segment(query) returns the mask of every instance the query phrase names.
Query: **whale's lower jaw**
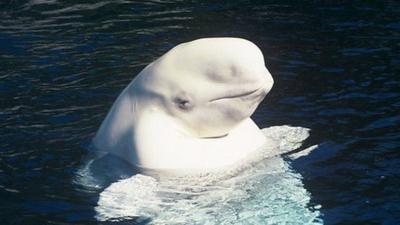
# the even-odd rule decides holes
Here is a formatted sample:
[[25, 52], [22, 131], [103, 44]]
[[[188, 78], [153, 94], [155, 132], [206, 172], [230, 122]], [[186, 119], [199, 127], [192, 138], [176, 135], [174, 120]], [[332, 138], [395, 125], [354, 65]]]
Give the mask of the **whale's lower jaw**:
[[152, 133], [157, 142], [152, 141], [149, 143], [137, 143], [145, 145], [137, 148], [137, 155], [142, 156], [136, 160], [129, 162], [144, 171], [174, 171], [178, 173], [207, 172], [229, 166], [244, 160], [262, 146], [267, 141], [262, 132], [252, 120], [248, 118], [235, 127], [227, 136], [218, 138], [188, 138], [180, 136], [175, 137], [170, 131], [168, 136], [162, 130], [158, 135], [156, 130]]
[[[152, 117], [151, 122], [157, 124], [163, 124], [163, 127], [156, 128], [147, 119], [146, 129], [141, 131], [135, 138], [137, 142], [131, 142], [120, 140], [122, 143], [114, 145], [105, 145], [99, 138], [95, 138], [92, 143], [96, 149], [118, 157], [135, 167], [145, 174], [150, 174], [155, 171], [159, 173], [163, 172], [180, 174], [209, 172], [227, 167], [245, 160], [265, 144], [266, 139], [262, 132], [250, 118], [246, 119], [233, 129], [226, 136], [213, 138], [195, 138], [182, 135], [170, 126], [169, 128], [169, 121], [157, 121], [157, 118]], [[104, 146], [111, 146], [105, 149]]]
[[134, 165], [142, 174], [149, 175], [153, 175], [157, 177], [165, 175], [195, 175], [213, 173], [227, 170], [231, 171], [244, 165], [248, 162], [253, 162], [252, 159], [255, 158], [253, 155], [257, 155], [256, 153], [266, 142], [262, 142], [258, 147], [253, 149], [253, 151], [239, 157], [221, 158], [214, 158], [213, 160], [205, 161], [209, 159], [205, 157], [198, 159], [193, 159], [192, 161], [188, 161], [184, 164], [172, 166], [152, 167], [147, 167], [140, 165]]

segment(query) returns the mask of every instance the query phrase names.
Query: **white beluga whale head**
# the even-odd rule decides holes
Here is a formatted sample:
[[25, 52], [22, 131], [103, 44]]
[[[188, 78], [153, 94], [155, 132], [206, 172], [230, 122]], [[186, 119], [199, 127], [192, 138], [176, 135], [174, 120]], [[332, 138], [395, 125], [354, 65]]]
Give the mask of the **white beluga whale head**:
[[273, 80], [265, 65], [262, 53], [258, 47], [249, 41], [237, 38], [205, 38], [181, 44], [173, 48], [165, 54], [142, 70], [137, 76], [120, 95], [102, 124], [94, 139], [94, 144], [98, 148], [120, 156], [135, 165], [148, 168], [184, 168], [188, 167], [199, 168], [217, 167], [235, 162], [259, 146], [264, 140], [257, 126], [249, 118], [272, 87]]
[[153, 95], [153, 99], [158, 99], [161, 109], [183, 122], [193, 135], [200, 137], [212, 137], [226, 135], [237, 124], [250, 116], [271, 88], [273, 83], [272, 78], [265, 66], [263, 55], [257, 46], [246, 40], [234, 38], [206, 38], [178, 45], [156, 61], [148, 66], [143, 72], [143, 76], [139, 77], [138, 82], [142, 83], [144, 95]]

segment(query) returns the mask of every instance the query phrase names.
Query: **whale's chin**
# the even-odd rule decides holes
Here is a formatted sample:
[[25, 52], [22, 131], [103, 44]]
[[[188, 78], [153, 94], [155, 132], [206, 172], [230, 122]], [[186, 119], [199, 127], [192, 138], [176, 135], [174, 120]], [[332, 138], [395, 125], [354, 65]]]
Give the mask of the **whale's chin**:
[[188, 132], [186, 136], [193, 138], [200, 139], [218, 139], [223, 138], [229, 136], [230, 133], [234, 127], [227, 129], [211, 129], [204, 131], [206, 130], [197, 130]]
[[236, 121], [235, 122], [233, 125], [227, 126], [222, 127], [222, 125], [218, 127], [208, 127], [208, 129], [199, 129], [193, 132], [194, 135], [192, 136], [193, 138], [204, 139], [221, 139], [230, 136], [233, 130], [241, 123], [248, 118], [250, 117], [248, 116]]
[[207, 136], [201, 137], [199, 138], [206, 139], [215, 139], [227, 137], [229, 134], [230, 133], [225, 133], [225, 134], [214, 136]]

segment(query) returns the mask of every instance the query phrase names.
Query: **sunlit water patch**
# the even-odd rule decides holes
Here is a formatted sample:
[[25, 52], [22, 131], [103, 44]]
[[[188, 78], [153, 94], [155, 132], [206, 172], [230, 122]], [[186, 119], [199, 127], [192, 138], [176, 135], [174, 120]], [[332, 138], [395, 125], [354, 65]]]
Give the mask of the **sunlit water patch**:
[[[317, 206], [310, 205], [310, 193], [303, 187], [302, 176], [291, 168], [290, 161], [282, 159], [281, 154], [290, 152], [300, 147], [303, 140], [309, 136], [309, 129], [298, 127], [278, 126], [262, 129], [269, 142], [258, 152], [243, 163], [215, 172], [192, 175], [147, 176], [140, 174], [129, 176], [129, 166], [125, 165], [121, 167], [115, 158], [107, 160], [103, 157], [88, 160], [87, 164], [80, 170], [77, 181], [89, 188], [105, 189], [100, 193], [98, 202], [95, 208], [97, 220], [106, 221], [140, 220], [150, 222], [150, 224], [322, 224], [321, 216]], [[293, 159], [306, 156], [297, 154]], [[113, 183], [111, 175], [115, 177]], [[102, 160], [101, 164], [95, 161]]]

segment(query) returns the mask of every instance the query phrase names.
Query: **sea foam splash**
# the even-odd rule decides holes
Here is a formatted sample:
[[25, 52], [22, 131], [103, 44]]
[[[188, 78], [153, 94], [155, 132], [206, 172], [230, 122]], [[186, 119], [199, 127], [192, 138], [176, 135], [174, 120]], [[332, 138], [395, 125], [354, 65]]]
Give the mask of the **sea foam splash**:
[[[290, 168], [290, 161], [283, 160], [280, 155], [299, 148], [304, 140], [309, 136], [309, 129], [299, 127], [277, 126], [263, 129], [265, 135], [274, 145], [268, 144], [250, 160], [229, 170], [195, 176], [175, 176], [155, 178], [138, 174], [116, 181], [103, 190], [100, 194], [98, 202], [95, 208], [97, 220], [104, 221], [109, 220], [118, 221], [136, 218], [144, 219], [151, 224], [284, 224], [323, 224], [320, 213], [317, 209], [309, 207], [310, 195], [302, 184], [302, 176]], [[290, 158], [293, 160], [307, 155], [298, 153]], [[91, 177], [86, 179], [92, 185], [99, 180]], [[81, 172], [88, 175], [89, 167]], [[303, 152], [311, 151], [315, 146]], [[100, 182], [97, 186], [101, 186]]]

